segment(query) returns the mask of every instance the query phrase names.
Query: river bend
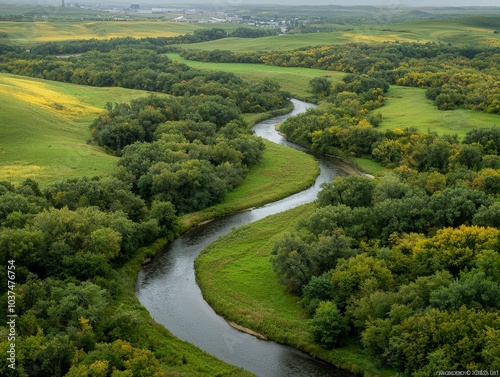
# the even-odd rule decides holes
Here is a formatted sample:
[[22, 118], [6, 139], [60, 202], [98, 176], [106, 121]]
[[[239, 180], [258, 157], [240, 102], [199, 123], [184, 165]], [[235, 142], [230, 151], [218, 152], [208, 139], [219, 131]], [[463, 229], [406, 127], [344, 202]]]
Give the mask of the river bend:
[[[237, 227], [315, 200], [323, 182], [328, 182], [340, 175], [344, 175], [340, 168], [326, 158], [318, 158], [320, 166], [320, 173], [314, 185], [301, 192], [262, 207], [216, 219], [193, 229], [174, 241], [158, 254], [152, 263], [142, 268], [139, 274], [136, 286], [136, 296], [157, 322], [163, 325], [177, 337], [186, 341], [230, 364], [236, 365], [261, 377], [296, 377], [352, 376], [352, 374], [335, 368], [291, 347], [268, 341], [264, 341], [234, 329], [206, 303], [196, 282], [194, 268], [194, 261], [202, 250], [208, 245]], [[291, 113], [261, 122], [253, 127], [255, 134], [276, 143], [304, 151], [305, 149], [287, 141], [275, 131], [275, 126], [289, 117], [305, 111], [313, 105], [293, 99], [294, 109]]]

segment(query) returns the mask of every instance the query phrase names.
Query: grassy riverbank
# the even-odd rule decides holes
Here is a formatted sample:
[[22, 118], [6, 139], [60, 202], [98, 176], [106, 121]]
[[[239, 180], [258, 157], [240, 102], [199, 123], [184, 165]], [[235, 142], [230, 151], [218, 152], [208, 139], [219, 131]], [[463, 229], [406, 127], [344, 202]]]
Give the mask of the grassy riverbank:
[[319, 172], [318, 164], [311, 156], [299, 151], [272, 143], [264, 140], [266, 147], [262, 161], [256, 166], [251, 168], [247, 177], [242, 184], [226, 195], [225, 200], [221, 203], [192, 214], [185, 215], [182, 219], [182, 229], [186, 230], [199, 223], [214, 218], [250, 208], [257, 207], [283, 198], [307, 188], [313, 184]]
[[[139, 342], [149, 346], [153, 351], [169, 376], [233, 376], [244, 377], [253, 375], [248, 372], [226, 364], [212, 356], [187, 343], [176, 338], [166, 329], [154, 321], [146, 310], [139, 302], [134, 293], [136, 278], [144, 260], [152, 257], [166, 244], [166, 240], [159, 240], [152, 246], [141, 249], [134, 259], [128, 263], [117, 272], [116, 280], [119, 288], [113, 307], [109, 310], [123, 312], [137, 320], [135, 332]], [[234, 212], [268, 203], [287, 196], [311, 185], [318, 173], [318, 164], [310, 155], [265, 141], [266, 148], [262, 162], [251, 169], [245, 181], [237, 188], [228, 194], [224, 202], [196, 213], [185, 216], [182, 220], [184, 231], [202, 221]]]
[[283, 237], [301, 218], [306, 217], [314, 211], [314, 204], [308, 204], [244, 226], [233, 231], [205, 249], [195, 262], [197, 280], [208, 303], [220, 314], [229, 320], [256, 331], [275, 341], [288, 344], [328, 361], [341, 368], [369, 376], [396, 376], [395, 371], [380, 369], [363, 351], [359, 345], [353, 344], [341, 349], [326, 351], [314, 343], [308, 329], [307, 314], [295, 296], [290, 295], [280, 283], [271, 266], [269, 258], [274, 243]]
[[249, 377], [254, 375], [242, 369], [228, 364], [186, 342], [175, 337], [163, 326], [154, 321], [147, 310], [141, 305], [134, 293], [137, 275], [145, 258], [153, 256], [167, 241], [159, 240], [149, 247], [140, 249], [135, 258], [116, 271], [115, 275], [115, 297], [107, 312], [111, 318], [119, 318], [130, 325], [132, 338], [128, 340], [135, 344], [152, 351], [160, 363], [166, 375], [178, 377], [234, 376]]

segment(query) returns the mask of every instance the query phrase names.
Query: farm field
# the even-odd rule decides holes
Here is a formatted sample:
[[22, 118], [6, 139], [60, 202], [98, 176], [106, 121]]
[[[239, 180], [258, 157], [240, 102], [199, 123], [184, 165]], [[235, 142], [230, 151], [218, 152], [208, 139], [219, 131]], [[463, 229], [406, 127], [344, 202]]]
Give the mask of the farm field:
[[[379, 25], [367, 23], [362, 25], [332, 24], [336, 31], [320, 33], [291, 34], [259, 38], [228, 38], [221, 40], [179, 46], [188, 49], [224, 49], [235, 51], [284, 50], [312, 46], [356, 42], [381, 42], [385, 41], [451, 43], [464, 45], [481, 44], [500, 46], [500, 35], [492, 33], [500, 27], [500, 17], [468, 17], [470, 18], [439, 20], [434, 19]], [[242, 25], [234, 23], [195, 23], [195, 24], [143, 19], [126, 21], [73, 21], [56, 19], [51, 21], [21, 22], [0, 21], [0, 40], [27, 47], [46, 42], [86, 39], [106, 39], [118, 37], [166, 37], [190, 33], [197, 29], [218, 27], [230, 31]], [[55, 16], [61, 16], [65, 14], [57, 10]]]
[[90, 137], [89, 125], [96, 116], [103, 111], [106, 102], [126, 102], [138, 97], [145, 96], [147, 92], [118, 88], [96, 88], [30, 78], [2, 73], [0, 77], [0, 102], [2, 106], [2, 117], [0, 117], [0, 180], [19, 182], [29, 177], [37, 179], [42, 185], [55, 182], [62, 179], [85, 176], [105, 175], [114, 169], [117, 158], [105, 153], [101, 148], [85, 143]]
[[248, 81], [255, 82], [265, 79], [272, 79], [278, 82], [285, 91], [289, 91], [294, 96], [300, 99], [308, 99], [311, 95], [309, 82], [312, 78], [325, 76], [334, 84], [339, 81], [345, 74], [341, 72], [337, 72], [297, 67], [285, 67], [271, 66], [262, 64], [240, 63], [213, 63], [193, 61], [184, 59], [178, 54], [168, 54], [169, 58], [187, 65], [194, 68], [210, 70], [217, 70], [234, 73]]
[[457, 134], [461, 140], [467, 132], [475, 128], [484, 127], [491, 127], [500, 125], [500, 116], [479, 111], [463, 109], [450, 110], [446, 111], [439, 110], [425, 95], [425, 89], [397, 86], [391, 86], [386, 96], [386, 101], [383, 107], [376, 110], [382, 114], [382, 122], [378, 129], [383, 130], [398, 128], [414, 127], [418, 129], [422, 132], [434, 131], [441, 135], [444, 134]]

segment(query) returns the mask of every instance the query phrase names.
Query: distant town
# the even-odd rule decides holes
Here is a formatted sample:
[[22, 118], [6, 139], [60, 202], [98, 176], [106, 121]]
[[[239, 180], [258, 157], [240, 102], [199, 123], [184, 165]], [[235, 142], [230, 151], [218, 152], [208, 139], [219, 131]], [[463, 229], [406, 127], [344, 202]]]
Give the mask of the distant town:
[[[272, 28], [280, 28], [282, 33], [287, 32], [287, 25], [291, 22], [286, 20], [252, 20], [252, 17], [248, 15], [237, 15], [221, 10], [214, 10], [187, 8], [161, 7], [156, 7], [152, 8], [142, 7], [138, 4], [132, 4], [127, 7], [109, 7], [98, 5], [86, 5], [78, 3], [73, 3], [62, 1], [61, 6], [68, 8], [78, 8], [88, 10], [94, 10], [100, 12], [118, 13], [134, 15], [163, 14], [172, 16], [170, 21], [192, 23], [221, 23], [219, 22], [243, 23], [249, 26], [256, 26]], [[114, 20], [128, 20], [128, 17], [115, 17]]]

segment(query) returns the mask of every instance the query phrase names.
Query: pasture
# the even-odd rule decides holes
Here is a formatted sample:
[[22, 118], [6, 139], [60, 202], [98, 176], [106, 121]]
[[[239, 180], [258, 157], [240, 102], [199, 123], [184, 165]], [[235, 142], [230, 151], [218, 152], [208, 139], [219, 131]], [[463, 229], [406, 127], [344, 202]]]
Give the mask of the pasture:
[[0, 102], [2, 106], [2, 115], [0, 119], [0, 180], [19, 182], [29, 177], [39, 180], [42, 185], [74, 177], [104, 175], [113, 171], [117, 158], [105, 153], [100, 147], [86, 143], [90, 136], [89, 125], [95, 117], [103, 111], [106, 102], [125, 102], [148, 94], [146, 92], [117, 88], [96, 88], [29, 78], [7, 74], [0, 74]]
[[[196, 29], [215, 27], [213, 24], [194, 24], [154, 20], [104, 21], [70, 21], [55, 20], [51, 21], [21, 22], [0, 21], [0, 31], [1, 41], [21, 46], [28, 48], [40, 43], [61, 41], [95, 39], [106, 39], [122, 37], [133, 37], [137, 38], [154, 37], [169, 37], [191, 33]], [[228, 30], [234, 28], [239, 25], [234, 24], [232, 25], [222, 24], [218, 27], [223, 27]]]
[[500, 116], [479, 111], [463, 109], [450, 110], [446, 111], [440, 110], [425, 96], [425, 89], [397, 86], [391, 86], [386, 96], [386, 101], [383, 107], [374, 111], [382, 113], [382, 122], [378, 129], [383, 130], [398, 128], [414, 127], [423, 132], [433, 131], [439, 134], [457, 134], [461, 140], [469, 130], [481, 127], [491, 127], [500, 125]]
[[[221, 40], [180, 46], [187, 49], [225, 49], [233, 51], [286, 50], [304, 47], [354, 42], [379, 42], [394, 41], [448, 43], [462, 45], [485, 44], [500, 47], [500, 34], [494, 34], [494, 31], [500, 29], [500, 17], [476, 17], [445, 19], [429, 19], [399, 23], [388, 23], [391, 14], [374, 13], [373, 19], [368, 19], [364, 22], [319, 24], [318, 27], [325, 26], [335, 31], [300, 34], [290, 34], [260, 38], [228, 38]], [[26, 47], [45, 42], [87, 39], [106, 39], [120, 37], [166, 37], [190, 33], [199, 28], [223, 28], [228, 31], [245, 25], [234, 23], [187, 23], [171, 22], [166, 19], [130, 16], [116, 15], [120, 20], [108, 20], [112, 16], [108, 13], [97, 15], [93, 14], [90, 20], [88, 11], [78, 11], [62, 8], [49, 7], [44, 10], [47, 14], [36, 18], [36, 22], [22, 22], [0, 21], [0, 37], [2, 41]], [[12, 8], [0, 7], [0, 15], [14, 14]], [[496, 16], [495, 10], [490, 13]]]

